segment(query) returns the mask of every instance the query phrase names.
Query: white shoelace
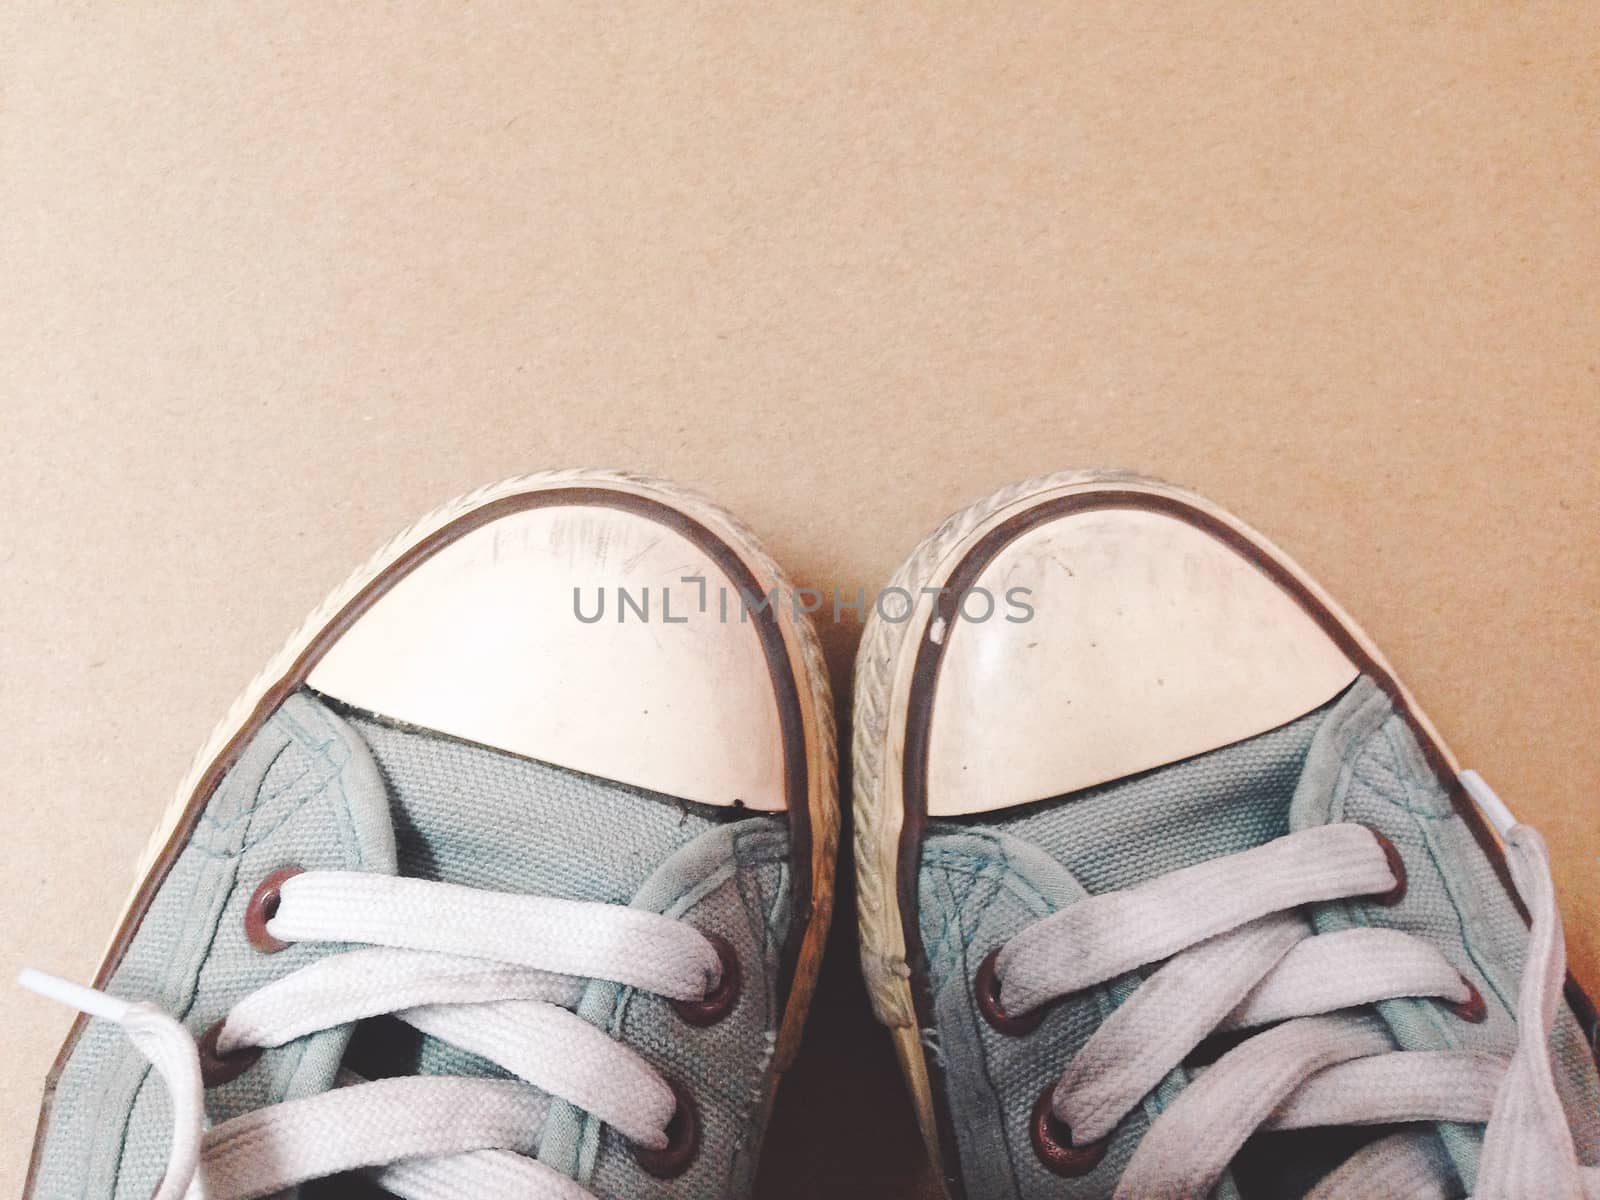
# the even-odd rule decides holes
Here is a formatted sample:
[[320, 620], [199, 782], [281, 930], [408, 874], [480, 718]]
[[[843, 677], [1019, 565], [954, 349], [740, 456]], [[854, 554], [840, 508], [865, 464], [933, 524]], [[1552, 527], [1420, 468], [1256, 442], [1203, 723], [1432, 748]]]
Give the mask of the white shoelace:
[[[1369, 927], [1315, 936], [1296, 906], [1387, 892], [1398, 884], [1379, 839], [1363, 825], [1343, 824], [1303, 831], [1251, 850], [1173, 872], [1131, 889], [1090, 897], [1022, 929], [1001, 951], [995, 964], [1003, 1012], [1015, 1015], [1166, 959], [1103, 1024], [1071, 1062], [1051, 1095], [1050, 1109], [1071, 1146], [1087, 1147], [1107, 1137], [1156, 1085], [1212, 1033], [1264, 1027], [1198, 1074], [1146, 1133], [1121, 1177], [1115, 1200], [1172, 1200], [1207, 1197], [1247, 1139], [1259, 1129], [1433, 1121], [1488, 1122], [1475, 1192], [1476, 1200], [1600, 1200], [1600, 1168], [1581, 1166], [1555, 1085], [1549, 1038], [1566, 979], [1563, 937], [1544, 841], [1536, 831], [1518, 823], [1475, 772], [1462, 779], [1502, 836], [1514, 883], [1532, 918], [1531, 939], [1518, 1002], [1518, 1045], [1510, 1059], [1464, 1051], [1396, 1051], [1376, 1017], [1343, 1011], [1385, 999], [1429, 996], [1455, 1006], [1481, 1002], [1471, 985], [1429, 944], [1409, 934]], [[1372, 1200], [1397, 1196], [1445, 1199], [1426, 1133], [1407, 1130], [1368, 1145], [1318, 1184], [1307, 1200]]]
[[199, 1049], [184, 1025], [148, 1003], [132, 1003], [34, 971], [23, 972], [22, 985], [121, 1027], [165, 1082], [173, 1104], [173, 1137], [167, 1170], [154, 1200], [253, 1200], [332, 1173], [361, 1170], [402, 1200], [477, 1200], [490, 1195], [521, 1200], [593, 1200], [588, 1190], [532, 1158], [542, 1102], [533, 1088], [576, 1104], [643, 1149], [663, 1150], [678, 1101], [671, 1086], [638, 1054], [573, 1012], [588, 979], [607, 980], [676, 1000], [701, 1001], [717, 987], [723, 968], [716, 947], [683, 921], [625, 906], [496, 893], [430, 881], [350, 872], [307, 872], [285, 880], [267, 933], [284, 942], [358, 943], [363, 947], [329, 955], [249, 995], [228, 1014], [216, 1042], [221, 1056], [272, 1046], [361, 1019], [391, 1013], [415, 1028], [496, 1063], [516, 1080], [427, 1076], [363, 1081], [344, 1071], [330, 1092], [265, 1107], [207, 1130]]

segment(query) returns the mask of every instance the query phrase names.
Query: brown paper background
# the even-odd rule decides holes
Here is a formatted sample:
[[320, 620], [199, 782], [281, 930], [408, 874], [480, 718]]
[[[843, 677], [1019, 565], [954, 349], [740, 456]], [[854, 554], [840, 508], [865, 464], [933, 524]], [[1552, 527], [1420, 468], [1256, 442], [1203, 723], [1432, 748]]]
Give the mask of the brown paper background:
[[[1197, 487], [1262, 527], [1322, 579], [1384, 646], [1460, 755], [1551, 837], [1576, 971], [1600, 984], [1597, 504], [1600, 500], [1600, 27], [1589, 4], [1075, 5], [634, 5], [626, 16], [550, 4], [46, 4], [15, 0], [0, 15], [0, 766], [0, 975], [28, 964], [87, 978], [168, 791], [224, 705], [310, 607], [383, 538], [441, 500], [489, 478], [550, 465], [624, 465], [696, 483], [749, 520], [802, 583], [872, 588], [945, 513], [1016, 477], [1072, 465], [1129, 466]], [[780, 1097], [761, 1197], [931, 1196], [886, 1042], [866, 1016], [846, 906], [801, 1063]], [[7, 1033], [0, 1101], [0, 1192], [19, 1190], [39, 1087], [68, 1014], [1, 987]], [[841, 690], [859, 629], [848, 624], [825, 635]]]

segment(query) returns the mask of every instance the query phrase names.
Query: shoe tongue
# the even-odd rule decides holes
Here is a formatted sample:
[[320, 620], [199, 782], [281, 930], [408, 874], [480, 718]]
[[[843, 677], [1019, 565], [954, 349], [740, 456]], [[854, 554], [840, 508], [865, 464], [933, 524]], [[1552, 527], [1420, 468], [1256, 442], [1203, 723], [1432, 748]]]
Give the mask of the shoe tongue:
[[[1365, 790], [1375, 798], [1403, 799], [1407, 786], [1423, 786], [1432, 778], [1410, 733], [1385, 729], [1395, 712], [1386, 694], [1370, 679], [1362, 677], [1330, 707], [1306, 753], [1304, 764], [1290, 805], [1289, 824], [1292, 832], [1344, 821], [1373, 821], [1391, 825], [1404, 822], [1407, 810], [1400, 805], [1392, 815], [1379, 805], [1358, 802], [1359, 811], [1351, 811], [1350, 799]], [[1413, 776], [1409, 785], [1403, 775]]]
[[[1345, 821], [1366, 825], [1390, 839], [1406, 867], [1406, 891], [1399, 903], [1388, 907], [1360, 897], [1308, 906], [1308, 916], [1318, 935], [1359, 927], [1389, 928], [1412, 934], [1438, 948], [1488, 996], [1494, 990], [1479, 968], [1483, 955], [1473, 953], [1464, 940], [1463, 925], [1446, 871], [1461, 885], [1481, 867], [1483, 876], [1471, 880], [1470, 892], [1494, 883], [1464, 824], [1454, 817], [1452, 806], [1409, 727], [1396, 713], [1388, 696], [1371, 679], [1363, 678], [1350, 688], [1329, 713], [1312, 743], [1289, 811], [1292, 832]], [[1441, 1021], [1438, 1003], [1422, 999], [1397, 999], [1373, 1005], [1398, 1050], [1460, 1049], [1507, 1053], [1513, 1048], [1499, 1023], [1475, 1025], [1451, 1018]], [[1437, 1122], [1433, 1126], [1445, 1154], [1463, 1180], [1475, 1178], [1482, 1128]], [[1480, 922], [1488, 912], [1474, 912]]]
[[[720, 811], [545, 764], [357, 711], [341, 710], [343, 720], [369, 750], [388, 798], [399, 874], [488, 890], [611, 903], [629, 903], [649, 877], [674, 852], [720, 822]], [[436, 1074], [498, 1076], [504, 1073], [484, 1060], [417, 1033], [394, 1018], [363, 1022], [348, 1057], [350, 1067], [362, 1075]]]
[[[1283, 728], [1166, 770], [1171, 776], [1191, 775], [1190, 785], [1215, 780], [1215, 789], [1200, 787], [1182, 807], [1167, 812], [1183, 815], [1191, 825], [1183, 832], [1193, 843], [1196, 815], [1215, 832], [1239, 824], [1253, 812], [1251, 823], [1234, 831], [1232, 845], [1203, 853], [1203, 859], [1238, 852], [1293, 832], [1349, 818], [1335, 815], [1330, 800], [1354, 751], [1369, 740], [1391, 711], [1383, 694], [1368, 680], [1361, 680], [1328, 705]], [[1235, 1158], [1218, 1194], [1247, 1199], [1302, 1196], [1358, 1148], [1389, 1130], [1328, 1127], [1252, 1136]], [[1345, 904], [1319, 906], [1309, 915], [1318, 932], [1337, 925], [1333, 910], [1349, 911]], [[1215, 813], [1187, 811], [1210, 797], [1218, 805]]]
[[[1488, 997], [1515, 1002], [1516, 970], [1527, 933], [1464, 823], [1459, 820], [1414, 737], [1384, 692], [1365, 677], [1322, 708], [1280, 729], [1152, 772], [1074, 796], [1067, 821], [1050, 804], [1005, 819], [1002, 827], [1049, 852], [1092, 894], [1127, 888], [1185, 866], [1245, 850], [1293, 832], [1345, 821], [1362, 823], [1386, 835], [1400, 852], [1409, 874], [1406, 896], [1392, 908], [1357, 899], [1309, 906], [1308, 917], [1318, 934], [1362, 925], [1401, 929], [1437, 946]], [[1373, 1132], [1331, 1129], [1289, 1134], [1262, 1134], [1250, 1140], [1226, 1182], [1246, 1198], [1301, 1195]], [[1515, 1029], [1497, 1016], [1480, 1026], [1441, 1017], [1433, 1000], [1393, 1000], [1374, 1006], [1399, 1049], [1467, 1049], [1509, 1054]], [[1474, 1179], [1482, 1128], [1438, 1123], [1434, 1128], [1462, 1180]], [[1458, 894], [1472, 921], [1473, 945], [1465, 944]], [[1586, 1095], [1569, 1086], [1577, 1098], [1568, 1110], [1582, 1112]]]

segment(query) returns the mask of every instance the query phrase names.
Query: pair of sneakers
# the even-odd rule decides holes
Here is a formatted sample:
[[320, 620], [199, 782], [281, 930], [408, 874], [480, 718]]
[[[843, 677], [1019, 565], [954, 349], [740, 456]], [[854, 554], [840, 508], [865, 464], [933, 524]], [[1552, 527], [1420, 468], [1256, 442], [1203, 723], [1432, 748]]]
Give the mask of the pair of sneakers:
[[[28, 1185], [35, 1200], [386, 1194], [409, 1200], [722, 1198], [747, 1194], [778, 1079], [796, 1055], [831, 913], [839, 823], [833, 708], [809, 609], [839, 603], [791, 586], [745, 528], [712, 505], [658, 481], [590, 471], [511, 479], [439, 509], [399, 537], [330, 597], [237, 702], [200, 755], [156, 836], [93, 990], [30, 972], [23, 982], [83, 1011], [51, 1075]], [[1259, 534], [1196, 496], [1133, 476], [1077, 472], [1016, 485], [951, 518], [925, 541], [879, 596], [852, 598], [867, 614], [854, 687], [854, 832], [862, 964], [875, 1011], [891, 1031], [924, 1135], [953, 1197], [1383, 1197], [1572, 1198], [1600, 1196], [1600, 1100], [1589, 1006], [1569, 983], [1545, 846], [1450, 754], [1374, 646], [1313, 581]]]

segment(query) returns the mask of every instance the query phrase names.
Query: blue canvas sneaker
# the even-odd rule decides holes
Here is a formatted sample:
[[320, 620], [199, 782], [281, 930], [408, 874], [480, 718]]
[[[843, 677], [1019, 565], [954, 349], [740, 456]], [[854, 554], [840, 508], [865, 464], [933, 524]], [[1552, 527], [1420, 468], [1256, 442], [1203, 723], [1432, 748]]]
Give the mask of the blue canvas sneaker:
[[1457, 762], [1377, 649], [1315, 582], [1259, 534], [1202, 499], [1144, 478], [1072, 473], [1014, 486], [949, 519], [909, 558], [869, 622], [857, 663], [853, 768], [863, 966], [878, 1017], [891, 1029], [926, 1138], [952, 1197], [970, 1200], [1407, 1197], [1545, 1200], [1600, 1197], [1600, 1110], [1590, 1006], [1569, 980], [1545, 844]]
[[26, 984], [83, 1010], [50, 1078], [28, 1189], [37, 1200], [388, 1194], [409, 1199], [723, 1197], [746, 1194], [775, 1084], [794, 1054], [816, 976], [831, 906], [837, 814], [832, 712], [818, 643], [779, 572], [745, 529], [711, 505], [664, 484], [606, 472], [557, 472], [506, 481], [443, 507], [407, 531], [332, 596], [244, 694], [198, 758], [156, 837], [93, 990], [30, 972]]

